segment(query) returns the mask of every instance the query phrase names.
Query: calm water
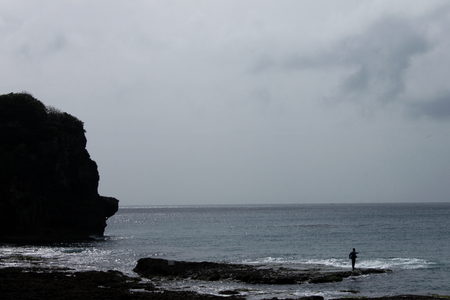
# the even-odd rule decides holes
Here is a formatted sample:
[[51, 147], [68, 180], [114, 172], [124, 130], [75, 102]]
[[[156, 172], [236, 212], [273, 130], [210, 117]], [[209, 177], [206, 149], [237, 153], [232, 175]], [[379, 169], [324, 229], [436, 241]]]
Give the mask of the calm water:
[[215, 293], [225, 289], [240, 289], [247, 299], [298, 297], [306, 295], [319, 295], [328, 298], [347, 296], [374, 296], [404, 294], [431, 294], [450, 295], [450, 204], [351, 204], [303, 205], [213, 206], [134, 207], [124, 207], [108, 221], [105, 240], [93, 242], [70, 244], [23, 246], [0, 245], [0, 266], [21, 266], [34, 265], [68, 267], [78, 270], [103, 270], [114, 269], [135, 276], [132, 270], [140, 257], [156, 257], [174, 260], [227, 262], [303, 268], [350, 269], [349, 253], [353, 247], [359, 252], [357, 266], [363, 268], [390, 268], [392, 273], [351, 278], [338, 283], [270, 286], [237, 284], [232, 282], [209, 283], [184, 281], [159, 283], [167, 288], [196, 290], [200, 292]]

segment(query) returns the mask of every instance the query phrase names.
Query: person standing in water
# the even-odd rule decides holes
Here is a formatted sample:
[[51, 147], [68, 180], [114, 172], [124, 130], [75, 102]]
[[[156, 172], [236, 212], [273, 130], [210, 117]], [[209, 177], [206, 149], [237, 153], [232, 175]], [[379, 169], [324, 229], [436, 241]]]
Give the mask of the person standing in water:
[[350, 253], [349, 255], [349, 259], [353, 260], [352, 261], [352, 269], [354, 272], [355, 266], [357, 255], [356, 255], [358, 252], [357, 253], [354, 247], [353, 249]]

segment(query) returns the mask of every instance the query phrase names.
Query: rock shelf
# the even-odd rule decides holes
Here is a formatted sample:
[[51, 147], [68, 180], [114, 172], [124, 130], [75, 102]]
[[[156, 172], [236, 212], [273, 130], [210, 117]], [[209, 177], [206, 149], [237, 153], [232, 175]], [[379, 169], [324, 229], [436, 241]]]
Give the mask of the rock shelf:
[[163, 259], [147, 258], [138, 259], [137, 265], [134, 270], [139, 275], [146, 278], [163, 277], [171, 279], [189, 279], [209, 281], [232, 280], [252, 284], [288, 284], [317, 283], [336, 282], [341, 281], [345, 278], [353, 276], [360, 276], [366, 274], [373, 274], [390, 272], [386, 269], [358, 269], [354, 271], [327, 271], [305, 270], [298, 270], [287, 268], [269, 268], [261, 266], [257, 266], [240, 264], [232, 264], [209, 262], [196, 262], [172, 261]]

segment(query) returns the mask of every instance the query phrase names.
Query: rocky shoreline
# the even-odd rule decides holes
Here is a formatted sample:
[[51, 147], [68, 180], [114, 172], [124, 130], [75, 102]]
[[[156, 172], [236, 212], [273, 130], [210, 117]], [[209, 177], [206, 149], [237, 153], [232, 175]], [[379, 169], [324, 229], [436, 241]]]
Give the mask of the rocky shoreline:
[[[170, 280], [176, 280], [186, 278], [197, 280], [215, 281], [220, 280], [232, 280], [254, 284], [296, 284], [338, 281], [350, 276], [359, 276], [364, 274], [388, 272], [388, 270], [370, 269], [359, 270], [355, 272], [348, 271], [324, 272], [317, 270], [296, 270], [284, 268], [272, 269], [263, 268], [256, 266], [214, 263], [208, 262], [195, 263], [191, 262], [171, 261], [159, 259], [140, 259], [134, 271], [144, 278], [134, 277], [129, 277], [118, 271], [90, 271], [76, 272], [72, 270], [41, 268], [20, 268], [16, 267], [0, 268], [0, 298], [5, 300], [14, 299], [126, 299], [132, 300], [137, 299], [183, 299], [206, 300], [225, 299], [236, 300], [247, 299], [237, 291], [228, 290], [220, 291], [219, 295], [201, 294], [190, 291], [173, 291], [160, 288], [145, 278]], [[376, 298], [362, 298], [367, 299], [386, 299], [395, 300], [404, 299], [423, 300], [440, 299], [436, 296], [408, 295], [395, 296]], [[319, 296], [303, 297], [294, 299], [307, 299], [324, 300]], [[358, 296], [349, 296], [358, 300]], [[270, 300], [276, 300], [279, 298], [270, 298]]]
[[[120, 272], [116, 271], [110, 271], [106, 272], [100, 271], [71, 272], [37, 268], [30, 269], [18, 268], [6, 268], [0, 270], [0, 298], [3, 300], [30, 299], [63, 299], [67, 300], [84, 299], [132, 300], [147, 299], [165, 300], [166, 299], [195, 299], [202, 300], [223, 299], [223, 297], [208, 295], [201, 295], [193, 292], [183, 291], [167, 291], [156, 288], [152, 283], [136, 278], [126, 276]], [[227, 299], [245, 299], [243, 298], [234, 296]]]
[[354, 271], [343, 271], [298, 270], [280, 267], [276, 269], [259, 266], [236, 264], [230, 264], [210, 262], [195, 262], [173, 261], [163, 259], [147, 258], [138, 259], [137, 265], [133, 271], [145, 278], [163, 277], [171, 279], [189, 279], [209, 281], [230, 280], [251, 284], [290, 284], [340, 282], [345, 278], [353, 276], [359, 276], [369, 274], [377, 274], [391, 272], [387, 269], [358, 269]]

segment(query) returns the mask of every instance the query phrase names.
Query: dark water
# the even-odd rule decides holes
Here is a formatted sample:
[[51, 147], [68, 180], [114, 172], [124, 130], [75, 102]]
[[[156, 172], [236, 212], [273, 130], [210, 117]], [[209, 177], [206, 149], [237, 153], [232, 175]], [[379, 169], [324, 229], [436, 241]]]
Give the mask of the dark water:
[[24, 246], [4, 245], [0, 247], [0, 261], [3, 266], [22, 265], [65, 266], [79, 270], [102, 270], [115, 269], [131, 275], [137, 260], [141, 257], [158, 257], [173, 260], [229, 262], [298, 268], [351, 269], [348, 253], [354, 248], [358, 251], [357, 268], [390, 268], [392, 273], [349, 278], [340, 283], [269, 286], [236, 284], [232, 282], [211, 283], [186, 281], [161, 283], [166, 288], [195, 290], [201, 292], [214, 293], [226, 289], [239, 289], [249, 299], [296, 297], [307, 295], [320, 295], [326, 298], [349, 296], [374, 296], [408, 294], [431, 294], [450, 295], [450, 203], [432, 204], [338, 204], [316, 205], [202, 206], [142, 207], [125, 207], [109, 220], [105, 240], [87, 243], [35, 246]]

